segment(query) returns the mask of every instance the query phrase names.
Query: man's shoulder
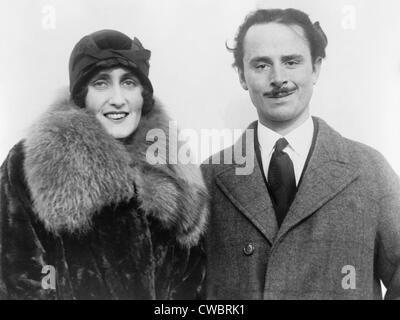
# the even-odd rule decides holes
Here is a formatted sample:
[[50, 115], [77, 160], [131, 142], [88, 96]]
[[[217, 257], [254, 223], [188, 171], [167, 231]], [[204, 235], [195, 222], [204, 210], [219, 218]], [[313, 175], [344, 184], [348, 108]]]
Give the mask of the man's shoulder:
[[386, 161], [383, 155], [379, 151], [372, 147], [364, 143], [344, 137], [343, 136], [343, 141], [346, 145], [349, 151], [349, 155], [351, 160], [356, 161], [361, 163], [359, 164], [365, 164], [369, 163], [382, 162]]
[[219, 175], [223, 172], [231, 170], [235, 168], [241, 167], [246, 165], [247, 161], [253, 160], [255, 155], [254, 148], [255, 130], [257, 125], [257, 121], [253, 121], [244, 129], [238, 139], [231, 145], [215, 153], [202, 162], [201, 167], [202, 171], [208, 173], [212, 173], [213, 176]]
[[399, 177], [382, 153], [370, 146], [363, 143], [346, 138], [343, 139], [348, 146], [349, 152], [349, 158], [352, 164], [358, 168], [360, 174], [381, 185], [382, 191], [389, 185], [398, 185], [399, 181]]
[[234, 162], [234, 145], [232, 145], [210, 156], [205, 160], [201, 163], [200, 167], [206, 179], [212, 178], [226, 171], [231, 169], [236, 166]]
[[328, 135], [328, 140], [327, 138], [329, 144], [334, 144], [331, 149], [334, 150], [339, 147], [343, 151], [348, 155], [348, 161], [355, 163], [359, 163], [360, 165], [379, 162], [385, 162], [385, 158], [383, 156], [379, 151], [368, 145], [363, 143], [343, 136], [329, 125], [323, 120], [319, 118], [316, 118], [320, 128], [323, 127], [321, 131]]
[[377, 168], [389, 166], [388, 162], [381, 152], [371, 146], [361, 142], [346, 137], [342, 137], [342, 141], [348, 153], [348, 158], [350, 163], [357, 166], [361, 168], [374, 169], [372, 168], [378, 169]]
[[392, 168], [385, 157], [376, 149], [364, 143], [344, 137], [325, 123], [322, 119], [318, 119], [320, 125], [325, 127], [324, 131], [327, 136], [325, 140], [330, 150], [336, 150], [345, 155], [345, 159], [347, 164], [357, 169], [360, 176], [371, 182], [381, 184], [387, 184], [390, 182], [397, 184], [398, 176]]

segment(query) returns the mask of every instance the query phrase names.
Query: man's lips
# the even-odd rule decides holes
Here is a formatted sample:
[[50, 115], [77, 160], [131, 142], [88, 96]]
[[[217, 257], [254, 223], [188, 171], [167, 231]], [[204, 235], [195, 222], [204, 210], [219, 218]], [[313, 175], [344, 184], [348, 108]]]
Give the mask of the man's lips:
[[267, 97], [269, 98], [273, 98], [276, 99], [283, 98], [289, 96], [295, 92], [296, 90], [297, 89], [294, 89], [290, 90], [280, 90], [268, 92], [263, 95]]
[[118, 111], [114, 111], [110, 112], [107, 112], [103, 114], [105, 117], [111, 120], [120, 120], [125, 118], [130, 114], [127, 112]]

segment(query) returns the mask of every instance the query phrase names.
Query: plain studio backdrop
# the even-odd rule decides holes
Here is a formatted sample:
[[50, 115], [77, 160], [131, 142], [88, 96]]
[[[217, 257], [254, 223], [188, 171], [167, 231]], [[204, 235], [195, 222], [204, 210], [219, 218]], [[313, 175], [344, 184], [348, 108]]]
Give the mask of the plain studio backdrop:
[[[398, 0], [377, 1], [373, 0], [270, 0], [266, 1], [234, 0], [68, 0], [2, 0], [0, 6], [0, 64], [2, 75], [0, 82], [0, 162], [4, 160], [10, 148], [22, 138], [31, 124], [48, 106], [60, 90], [68, 85], [68, 60], [72, 48], [81, 37], [97, 30], [109, 28], [121, 31], [132, 37], [137, 36], [152, 52], [150, 76], [157, 96], [165, 103], [172, 117], [176, 119], [180, 128], [193, 129], [199, 132], [203, 129], [243, 129], [257, 117], [247, 93], [240, 86], [236, 72], [231, 66], [233, 56], [225, 49], [225, 43], [231, 46], [238, 27], [248, 12], [257, 8], [298, 8], [308, 13], [313, 21], [318, 20], [328, 37], [327, 59], [323, 63], [321, 74], [311, 104], [312, 114], [321, 117], [346, 137], [371, 145], [385, 156], [396, 171], [400, 174], [400, 150], [398, 143], [400, 136], [400, 20], [398, 16], [400, 5]], [[212, 150], [222, 149], [223, 145]]]

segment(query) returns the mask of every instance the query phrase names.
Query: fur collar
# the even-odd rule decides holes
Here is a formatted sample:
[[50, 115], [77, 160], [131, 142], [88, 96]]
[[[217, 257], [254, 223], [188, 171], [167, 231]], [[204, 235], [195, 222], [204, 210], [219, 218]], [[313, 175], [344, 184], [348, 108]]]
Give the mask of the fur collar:
[[133, 136], [123, 144], [108, 135], [90, 111], [78, 108], [66, 97], [58, 101], [33, 125], [25, 142], [26, 157], [24, 167], [28, 185], [32, 195], [35, 212], [49, 231], [58, 234], [63, 232], [80, 233], [90, 230], [92, 217], [105, 206], [128, 201], [136, 196], [141, 207], [147, 215], [151, 215], [160, 221], [164, 227], [175, 230], [179, 242], [188, 247], [197, 242], [205, 227], [207, 212], [207, 194], [200, 170], [196, 165], [151, 165], [145, 160], [146, 149], [154, 142], [146, 142], [147, 131], [154, 128], [162, 129], [167, 136], [166, 140], [162, 142], [168, 145], [168, 134], [169, 120], [160, 103], [156, 102], [153, 110], [142, 118], [138, 127]]

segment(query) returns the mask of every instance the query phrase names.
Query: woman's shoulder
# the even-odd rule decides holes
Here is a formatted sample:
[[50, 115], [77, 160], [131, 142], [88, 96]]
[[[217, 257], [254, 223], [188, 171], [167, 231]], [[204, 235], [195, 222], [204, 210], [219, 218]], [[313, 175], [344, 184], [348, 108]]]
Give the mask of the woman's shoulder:
[[25, 150], [24, 146], [25, 140], [22, 140], [15, 144], [9, 152], [1, 167], [1, 171], [2, 181], [4, 176], [11, 182], [19, 177], [24, 175], [24, 167], [23, 165], [25, 157]]
[[[0, 177], [1, 181], [0, 186], [0, 202], [2, 202], [1, 210], [4, 215], [11, 208], [15, 208], [20, 204], [26, 207], [30, 207], [30, 193], [26, 181], [26, 176], [24, 168], [25, 154], [25, 145], [24, 147], [25, 140], [21, 140], [11, 149], [1, 167], [0, 172]], [[19, 211], [13, 210], [14, 213]]]

